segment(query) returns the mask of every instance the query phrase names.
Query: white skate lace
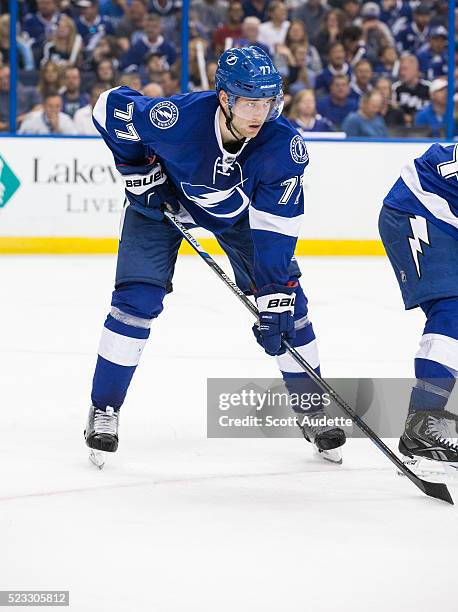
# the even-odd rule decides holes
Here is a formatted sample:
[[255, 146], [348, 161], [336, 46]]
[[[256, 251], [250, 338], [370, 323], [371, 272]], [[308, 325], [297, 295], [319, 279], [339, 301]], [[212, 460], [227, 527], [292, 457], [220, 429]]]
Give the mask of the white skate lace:
[[104, 434], [117, 435], [117, 431], [118, 415], [115, 411], [110, 412], [106, 412], [102, 410], [96, 409], [94, 416], [94, 429], [97, 434]]
[[428, 416], [427, 427], [424, 434], [433, 436], [437, 441], [451, 449], [458, 452], [458, 438], [452, 436], [449, 426], [450, 422], [446, 419], [440, 419], [433, 416]]

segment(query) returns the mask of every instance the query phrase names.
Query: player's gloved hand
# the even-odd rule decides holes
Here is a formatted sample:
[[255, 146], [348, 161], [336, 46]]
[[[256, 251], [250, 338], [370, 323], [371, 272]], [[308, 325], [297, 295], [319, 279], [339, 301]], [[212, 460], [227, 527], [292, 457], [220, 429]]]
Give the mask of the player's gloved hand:
[[258, 342], [268, 354], [274, 356], [283, 354], [285, 350], [282, 346], [282, 338], [291, 341], [295, 338], [294, 317], [295, 289], [296, 288], [273, 284], [265, 287], [256, 293], [256, 301], [260, 315], [259, 322], [253, 326], [253, 332]]
[[124, 183], [126, 196], [132, 208], [152, 219], [160, 221], [164, 218], [162, 211], [165, 203], [169, 204], [169, 208], [174, 212], [178, 212], [179, 208], [179, 203], [176, 196], [175, 191], [162, 168], [161, 164], [154, 157], [147, 159], [143, 165], [117, 165], [117, 168], [121, 175]]

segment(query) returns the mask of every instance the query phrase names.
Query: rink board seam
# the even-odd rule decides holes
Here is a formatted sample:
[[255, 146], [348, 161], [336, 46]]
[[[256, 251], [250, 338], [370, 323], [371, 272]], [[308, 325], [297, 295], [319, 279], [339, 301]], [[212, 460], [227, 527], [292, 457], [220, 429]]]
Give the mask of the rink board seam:
[[[65, 237], [11, 237], [0, 237], [0, 254], [113, 254], [117, 252], [118, 239], [113, 238]], [[299, 239], [295, 251], [296, 256], [385, 256], [385, 251], [380, 240]], [[207, 252], [212, 255], [220, 255], [224, 253], [215, 238], [199, 238], [199, 241]], [[179, 253], [187, 255], [196, 253], [189, 244], [183, 241]]]

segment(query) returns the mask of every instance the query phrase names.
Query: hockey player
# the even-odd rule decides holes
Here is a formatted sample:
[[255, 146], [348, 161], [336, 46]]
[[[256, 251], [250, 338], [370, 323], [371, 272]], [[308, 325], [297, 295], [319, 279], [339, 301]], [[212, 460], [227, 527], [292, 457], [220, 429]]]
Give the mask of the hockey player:
[[416, 383], [412, 391], [405, 430], [400, 439], [399, 451], [410, 459], [409, 464], [420, 473], [426, 465], [422, 458], [442, 462], [441, 464], [426, 462], [428, 471], [449, 471], [449, 464], [458, 462], [458, 420], [456, 415], [446, 410], [447, 402], [454, 386], [458, 370], [458, 265], [458, 217], [458, 144], [449, 146], [434, 144], [421, 156], [404, 167], [399, 178], [385, 198], [379, 221], [380, 234], [400, 287], [406, 310], [420, 306], [426, 316], [426, 323], [415, 360]]
[[[282, 338], [287, 338], [318, 373], [319, 363], [314, 332], [307, 315], [307, 300], [298, 281], [300, 270], [293, 256], [303, 212], [303, 173], [309, 159], [303, 139], [286, 120], [280, 117], [283, 105], [281, 78], [267, 54], [256, 46], [225, 51], [219, 61], [216, 76], [216, 92], [203, 92], [152, 99], [125, 87], [111, 89], [100, 96], [93, 113], [95, 124], [114, 156], [115, 164], [124, 181], [126, 201], [111, 308], [102, 332], [92, 390], [92, 403], [85, 435], [87, 445], [93, 449], [112, 452], [117, 449], [119, 411], [149, 334], [152, 320], [162, 312], [164, 296], [169, 293], [181, 235], [162, 214], [164, 201], [176, 211], [181, 221], [210, 230], [229, 257], [238, 286], [247, 294], [254, 294], [260, 314], [260, 326], [253, 329], [257, 340], [269, 355], [276, 356], [286, 383], [295, 387], [307, 377], [282, 347]], [[303, 435], [332, 460], [330, 451], [341, 446], [345, 440], [344, 431], [333, 426], [304, 427]]]

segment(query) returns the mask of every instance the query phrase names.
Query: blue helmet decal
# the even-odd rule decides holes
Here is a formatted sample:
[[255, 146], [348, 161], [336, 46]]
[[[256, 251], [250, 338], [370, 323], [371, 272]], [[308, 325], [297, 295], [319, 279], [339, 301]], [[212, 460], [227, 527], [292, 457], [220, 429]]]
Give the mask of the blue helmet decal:
[[281, 77], [268, 54], [258, 47], [252, 46], [241, 48], [232, 48], [227, 50], [220, 56], [215, 77], [216, 91], [224, 90], [228, 94], [231, 107], [235, 97], [262, 98], [274, 98], [272, 111], [267, 120], [272, 120], [277, 118], [281, 112], [283, 99]]

